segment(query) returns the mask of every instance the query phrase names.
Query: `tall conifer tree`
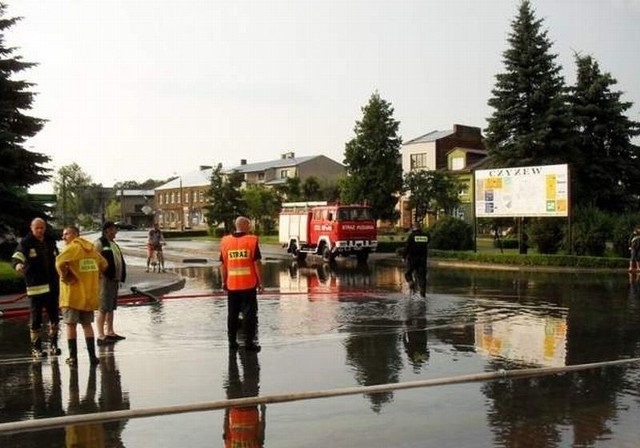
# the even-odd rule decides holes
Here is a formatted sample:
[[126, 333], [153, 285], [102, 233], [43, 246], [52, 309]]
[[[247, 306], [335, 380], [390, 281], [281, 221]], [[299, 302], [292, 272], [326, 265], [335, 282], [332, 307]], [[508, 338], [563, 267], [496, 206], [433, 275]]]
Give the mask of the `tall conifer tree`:
[[493, 164], [497, 166], [521, 166], [558, 163], [563, 163], [571, 160], [571, 145], [570, 122], [566, 100], [564, 81], [560, 73], [561, 67], [555, 63], [556, 55], [551, 53], [552, 44], [541, 26], [543, 20], [536, 19], [529, 1], [523, 0], [520, 6], [518, 15], [512, 23], [512, 30], [508, 38], [509, 48], [502, 54], [506, 72], [496, 75], [496, 83], [488, 104], [495, 109], [488, 121], [486, 132], [488, 150]]
[[399, 122], [393, 118], [394, 110], [390, 103], [381, 98], [378, 92], [374, 92], [371, 96], [367, 105], [362, 108], [363, 116], [361, 121], [357, 121], [354, 130], [356, 136], [345, 145], [345, 163], [348, 175], [343, 181], [341, 191], [341, 199], [345, 202], [353, 203], [366, 201], [372, 206], [377, 218], [386, 219], [392, 219], [396, 217], [395, 206], [403, 187], [402, 168], [399, 162], [402, 139], [398, 136]]
[[621, 101], [622, 92], [610, 90], [618, 82], [608, 73], [602, 73], [598, 63], [590, 56], [576, 55], [577, 74], [575, 86], [571, 90], [571, 109], [574, 128], [577, 134], [577, 147], [580, 155], [573, 164], [574, 190], [575, 202], [582, 205], [592, 205], [602, 210], [617, 211], [626, 211], [630, 209], [638, 209], [638, 196], [640, 192], [640, 148], [630, 142], [633, 137], [640, 135], [640, 124], [629, 119], [624, 113], [631, 107], [633, 103]]
[[14, 54], [15, 48], [5, 46], [5, 32], [18, 22], [19, 18], [6, 18], [6, 4], [0, 2], [0, 208], [0, 233], [15, 231], [21, 234], [27, 229], [27, 224], [34, 216], [44, 216], [47, 208], [29, 202], [27, 198], [27, 188], [47, 180], [49, 170], [42, 166], [50, 160], [48, 156], [27, 150], [24, 145], [28, 139], [34, 136], [42, 129], [44, 121], [24, 114], [31, 108], [35, 94], [28, 90], [34, 85], [25, 81], [16, 79], [17, 74], [36, 64], [23, 62], [21, 57]]

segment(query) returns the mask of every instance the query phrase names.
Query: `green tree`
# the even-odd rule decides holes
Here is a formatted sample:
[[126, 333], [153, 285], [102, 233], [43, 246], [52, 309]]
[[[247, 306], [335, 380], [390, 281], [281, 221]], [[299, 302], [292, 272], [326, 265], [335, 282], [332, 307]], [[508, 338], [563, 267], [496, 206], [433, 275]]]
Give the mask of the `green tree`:
[[284, 184], [276, 186], [276, 192], [281, 197], [281, 201], [292, 202], [301, 201], [303, 200], [301, 188], [301, 180], [297, 177], [287, 177]]
[[29, 90], [34, 85], [23, 80], [16, 79], [16, 75], [32, 67], [37, 64], [24, 62], [21, 57], [14, 54], [15, 49], [5, 45], [4, 34], [21, 19], [6, 17], [6, 4], [0, 2], [0, 162], [0, 234], [11, 231], [23, 234], [28, 228], [29, 222], [36, 216], [46, 217], [48, 210], [45, 206], [29, 202], [27, 198], [27, 188], [48, 180], [48, 169], [43, 166], [51, 159], [43, 154], [30, 151], [25, 148], [25, 143], [42, 129], [44, 120], [29, 116], [24, 113], [31, 109], [35, 94]]
[[494, 166], [522, 166], [559, 163], [565, 163], [574, 159], [571, 153], [572, 137], [564, 81], [560, 73], [561, 68], [555, 61], [556, 55], [551, 53], [552, 44], [547, 35], [547, 31], [542, 30], [542, 20], [536, 19], [529, 1], [525, 0], [520, 3], [518, 15], [512, 23], [512, 30], [508, 38], [509, 48], [503, 53], [504, 73], [496, 74], [496, 83], [488, 103], [494, 110], [488, 121], [486, 132], [486, 141], [490, 158]]
[[367, 201], [372, 207], [377, 218], [384, 219], [394, 219], [398, 216], [395, 208], [403, 183], [400, 161], [400, 148], [403, 140], [398, 135], [399, 122], [393, 118], [394, 110], [390, 103], [382, 99], [378, 92], [374, 92], [371, 96], [367, 105], [362, 108], [363, 116], [361, 121], [357, 121], [354, 130], [356, 136], [345, 145], [345, 161], [347, 176], [341, 183], [341, 199], [348, 203], [355, 203]]
[[572, 165], [572, 172], [575, 202], [580, 205], [587, 206], [591, 205], [603, 210], [618, 212], [638, 209], [637, 195], [640, 191], [640, 148], [630, 141], [640, 134], [640, 123], [630, 120], [625, 114], [633, 103], [621, 101], [622, 92], [610, 90], [618, 83], [610, 74], [601, 72], [598, 62], [589, 56], [583, 56], [576, 54], [577, 71], [576, 84], [571, 90], [570, 104], [574, 128], [577, 134], [577, 143], [580, 153]]
[[219, 225], [223, 225], [225, 233], [229, 233], [233, 231], [234, 225], [234, 221], [237, 216], [246, 214], [246, 206], [242, 199], [242, 194], [240, 190], [244, 181], [244, 175], [236, 170], [228, 174], [223, 172], [222, 168], [222, 164], [218, 164], [216, 168], [212, 171], [210, 186], [205, 195], [207, 200], [207, 207], [206, 216], [210, 229]]
[[318, 179], [314, 176], [310, 176], [303, 182], [301, 186], [302, 196], [305, 201], [316, 201], [322, 199], [322, 188], [320, 183]]
[[270, 188], [260, 185], [251, 185], [242, 191], [242, 199], [246, 206], [249, 217], [254, 219], [257, 224], [257, 231], [263, 234], [271, 233], [275, 227], [275, 223], [278, 217], [281, 206], [281, 201], [277, 192]]
[[59, 168], [54, 178], [53, 186], [54, 192], [57, 196], [57, 201], [55, 210], [55, 214], [58, 224], [65, 225], [72, 223], [77, 223], [81, 215], [87, 213], [88, 209], [91, 207], [88, 202], [86, 193], [92, 184], [92, 179], [76, 162]]
[[433, 214], [437, 216], [441, 210], [446, 215], [450, 215], [456, 207], [460, 205], [459, 193], [463, 185], [455, 177], [448, 173], [441, 171], [414, 170], [407, 173], [404, 177], [404, 188], [411, 193], [408, 202], [410, 209], [415, 210], [414, 215], [416, 221], [422, 222], [428, 213]]

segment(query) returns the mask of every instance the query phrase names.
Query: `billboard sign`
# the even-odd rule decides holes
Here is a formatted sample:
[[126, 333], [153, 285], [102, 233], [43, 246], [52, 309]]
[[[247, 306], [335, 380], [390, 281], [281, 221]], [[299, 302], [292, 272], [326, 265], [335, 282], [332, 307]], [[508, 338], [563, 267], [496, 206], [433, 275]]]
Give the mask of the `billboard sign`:
[[508, 168], [497, 168], [485, 170], [479, 170], [475, 172], [475, 203], [476, 217], [482, 218], [505, 217], [567, 217], [569, 204], [569, 180], [568, 167], [565, 163], [561, 165], [552, 165]]

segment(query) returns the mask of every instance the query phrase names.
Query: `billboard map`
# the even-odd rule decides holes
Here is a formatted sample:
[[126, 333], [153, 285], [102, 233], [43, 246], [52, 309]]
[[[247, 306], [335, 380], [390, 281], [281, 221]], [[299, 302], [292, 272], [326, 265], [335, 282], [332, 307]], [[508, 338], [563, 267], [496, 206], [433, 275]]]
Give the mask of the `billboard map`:
[[568, 166], [564, 164], [540, 166], [507, 168], [498, 168], [486, 170], [479, 170], [475, 172], [475, 201], [476, 217], [564, 217], [568, 216], [569, 192]]

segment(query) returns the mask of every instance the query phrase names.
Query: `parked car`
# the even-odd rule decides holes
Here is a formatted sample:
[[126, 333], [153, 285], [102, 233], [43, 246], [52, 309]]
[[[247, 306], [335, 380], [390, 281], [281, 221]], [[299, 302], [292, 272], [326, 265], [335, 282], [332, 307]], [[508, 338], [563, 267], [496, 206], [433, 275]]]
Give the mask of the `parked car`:
[[123, 222], [119, 222], [119, 221], [114, 223], [117, 229], [120, 230], [137, 230], [137, 226], [133, 224]]

